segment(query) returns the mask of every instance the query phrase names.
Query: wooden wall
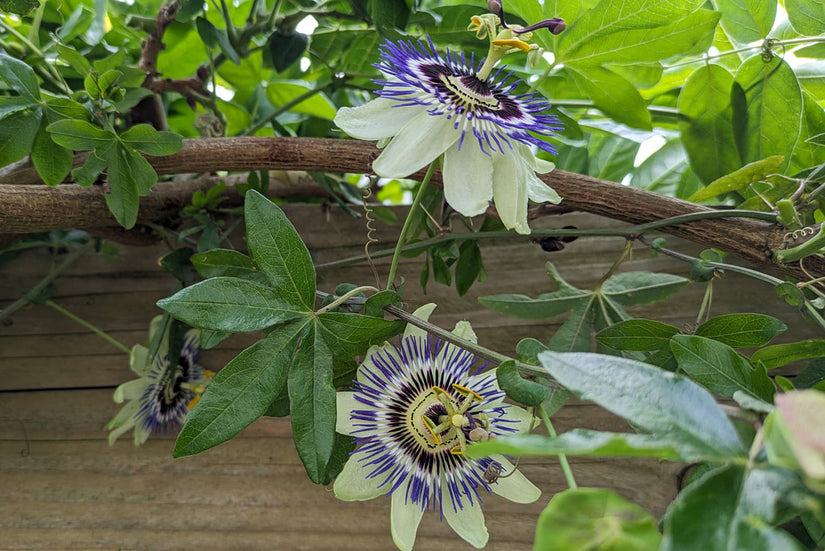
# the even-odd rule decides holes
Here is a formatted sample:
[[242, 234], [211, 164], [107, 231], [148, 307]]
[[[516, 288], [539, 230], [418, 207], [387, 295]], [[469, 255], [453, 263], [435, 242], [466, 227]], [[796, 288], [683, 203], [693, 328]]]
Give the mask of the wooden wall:
[[[132, 378], [125, 354], [46, 306], [30, 306], [0, 325], [0, 549], [284, 549], [376, 550], [394, 548], [389, 534], [389, 500], [381, 498], [363, 503], [338, 502], [330, 489], [313, 485], [306, 477], [292, 445], [288, 420], [268, 418], [257, 421], [234, 440], [194, 457], [172, 459], [174, 435], [155, 437], [136, 449], [128, 435], [109, 448], [103, 426], [120, 408], [110, 400], [114, 386]], [[563, 276], [580, 287], [589, 287], [608, 269], [623, 247], [622, 239], [581, 239], [552, 255], [526, 240], [503, 240], [484, 244], [484, 261], [489, 280], [475, 285], [466, 297], [458, 297], [454, 290], [431, 282], [425, 297], [417, 283], [422, 259], [404, 259], [400, 272], [408, 279], [404, 295], [411, 309], [430, 300], [441, 304], [431, 321], [449, 329], [459, 318], [471, 320], [482, 344], [509, 354], [520, 337], [530, 336], [546, 341], [561, 321], [509, 319], [485, 310], [476, 300], [477, 296], [505, 292], [536, 294], [553, 290], [544, 270], [545, 261], [554, 260]], [[120, 261], [108, 264], [100, 255], [87, 255], [57, 278], [55, 302], [98, 326], [128, 346], [144, 340], [150, 319], [159, 312], [153, 303], [174, 291], [174, 281], [157, 267], [157, 259], [168, 249], [161, 244], [154, 247], [120, 247]], [[643, 460], [572, 459], [572, 467], [580, 485], [611, 488], [659, 516], [675, 494], [680, 465]], [[485, 499], [485, 514], [491, 535], [489, 549], [530, 550], [536, 518], [553, 494], [566, 486], [555, 458], [521, 460], [522, 471], [544, 491], [538, 503], [519, 506], [494, 496]], [[365, 236], [364, 223], [333, 209], [327, 214], [319, 206], [291, 205], [284, 207], [320, 264], [361, 253]], [[793, 328], [795, 339], [818, 334], [764, 285], [732, 274], [716, 284], [713, 314], [770, 310]], [[52, 260], [48, 251], [36, 249], [0, 266], [0, 308], [9, 304], [47, 273]], [[705, 287], [692, 283], [667, 303], [630, 310], [634, 314], [678, 325], [694, 321]], [[581, 427], [606, 430], [628, 430], [623, 422], [592, 405], [574, 401], [554, 417], [558, 431]], [[431, 513], [418, 530], [420, 549], [470, 549]], [[319, 271], [319, 289], [330, 291], [341, 281], [371, 284], [374, 278], [366, 264]], [[204, 365], [216, 370], [256, 338], [238, 335], [205, 354]], [[664, 270], [685, 275], [689, 266], [663, 257], [652, 259], [643, 248], [623, 270]], [[544, 227], [613, 227], [616, 223], [587, 215], [571, 214], [541, 222]], [[388, 247], [396, 228], [384, 229], [373, 251]], [[671, 246], [696, 252], [693, 246], [671, 238]]]

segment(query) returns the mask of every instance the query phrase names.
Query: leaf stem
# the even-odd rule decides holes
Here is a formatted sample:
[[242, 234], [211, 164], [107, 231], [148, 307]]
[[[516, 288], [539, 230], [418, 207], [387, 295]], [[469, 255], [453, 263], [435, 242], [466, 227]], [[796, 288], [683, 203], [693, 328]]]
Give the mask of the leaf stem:
[[50, 300], [46, 300], [44, 304], [54, 309], [65, 316], [93, 332], [117, 348], [129, 355], [131, 354], [131, 350], [126, 346], [115, 339], [97, 327]]
[[[565, 454], [559, 452], [558, 457], [569, 489], [574, 490], [578, 488], [577, 484], [573, 475], [572, 470]], [[543, 406], [539, 405], [537, 408], [544, 424], [547, 429], [548, 433], [552, 438], [558, 436], [552, 424], [552, 423]]]
[[331, 82], [324, 85], [306, 92], [298, 96], [277, 109], [270, 114], [242, 132], [237, 136], [250, 136], [255, 134], [259, 130], [284, 113], [315, 95], [323, 92], [332, 86]]
[[430, 165], [420, 185], [414, 198], [400, 233], [394, 250], [387, 282], [387, 289], [392, 289], [394, 282], [400, 257], [407, 234], [410, 228], [413, 215], [421, 203], [426, 188], [434, 172], [437, 162], [436, 158]]
[[[566, 236], [587, 237], [627, 237], [637, 238], [641, 235], [668, 226], [708, 219], [738, 217], [775, 222], [776, 214], [758, 211], [731, 209], [733, 210], [716, 210], [680, 215], [639, 225], [616, 228], [584, 229], [561, 229], [535, 230], [529, 235], [517, 234], [511, 231], [475, 232], [447, 234], [420, 241], [403, 247], [401, 251], [405, 253], [425, 250], [434, 245], [454, 241], [493, 239], [503, 238], [524, 240], [545, 237], [562, 237]], [[366, 255], [358, 255], [315, 266], [318, 270], [335, 268], [367, 261]], [[371, 258], [379, 258], [393, 255], [395, 250], [385, 249], [369, 253]]]
[[317, 311], [316, 314], [321, 314], [332, 310], [344, 303], [351, 298], [359, 293], [366, 291], [375, 292], [379, 292], [378, 288], [371, 286], [359, 286], [339, 297], [331, 303]]

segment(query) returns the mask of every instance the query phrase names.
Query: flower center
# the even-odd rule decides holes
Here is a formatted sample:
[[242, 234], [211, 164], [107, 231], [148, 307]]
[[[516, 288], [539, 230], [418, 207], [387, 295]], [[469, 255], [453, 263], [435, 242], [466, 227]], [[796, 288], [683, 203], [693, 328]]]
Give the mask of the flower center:
[[456, 396], [435, 385], [425, 392], [407, 410], [407, 424], [410, 432], [421, 446], [433, 452], [438, 452], [446, 450], [455, 455], [463, 454], [466, 448], [468, 437], [472, 442], [488, 438], [489, 420], [484, 413], [473, 414], [468, 411], [473, 402], [481, 402], [484, 398], [472, 390], [454, 383], [452, 388]]
[[474, 76], [464, 76], [440, 74], [439, 77], [444, 86], [452, 93], [458, 105], [469, 107], [471, 111], [473, 107], [482, 106], [493, 111], [497, 111], [501, 109], [501, 103], [491, 91], [488, 85], [483, 81]]

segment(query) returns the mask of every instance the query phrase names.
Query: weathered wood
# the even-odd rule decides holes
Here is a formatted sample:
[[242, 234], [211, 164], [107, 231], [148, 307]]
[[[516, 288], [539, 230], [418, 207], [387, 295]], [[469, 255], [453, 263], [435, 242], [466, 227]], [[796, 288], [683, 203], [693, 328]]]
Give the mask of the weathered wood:
[[[361, 503], [340, 503], [328, 488], [320, 488], [308, 481], [292, 444], [289, 420], [266, 418], [255, 422], [235, 439], [194, 457], [172, 459], [173, 435], [153, 437], [144, 447], [134, 448], [128, 434], [109, 448], [104, 427], [120, 408], [110, 399], [114, 386], [133, 378], [124, 354], [47, 307], [31, 306], [14, 314], [9, 325], [0, 325], [0, 548], [270, 549], [391, 550], [389, 500], [379, 499]], [[622, 238], [580, 239], [551, 255], [527, 240], [497, 240], [481, 243], [488, 280], [475, 285], [465, 297], [458, 297], [453, 289], [431, 282], [425, 295], [417, 286], [422, 257], [403, 259], [399, 273], [407, 279], [404, 296], [410, 308], [432, 300], [439, 304], [432, 322], [449, 329], [459, 319], [471, 320], [483, 344], [510, 355], [519, 337], [531, 336], [546, 341], [563, 320], [518, 320], [486, 311], [476, 300], [478, 296], [507, 292], [535, 295], [553, 290], [543, 265], [550, 259], [571, 283], [589, 289], [609, 268], [624, 246]], [[159, 312], [153, 302], [174, 292], [175, 282], [158, 267], [157, 260], [167, 250], [162, 242], [151, 247], [120, 247], [120, 261], [108, 264], [100, 255], [88, 255], [56, 279], [56, 301], [129, 345], [145, 340], [149, 320]], [[680, 465], [649, 460], [572, 459], [573, 470], [580, 485], [610, 488], [658, 516], [674, 496]], [[491, 533], [490, 550], [530, 550], [537, 517], [554, 492], [564, 489], [564, 479], [555, 458], [524, 458], [519, 466], [545, 493], [535, 505], [517, 505], [494, 496], [485, 499], [486, 522]], [[329, 262], [363, 252], [364, 221], [350, 218], [333, 208], [328, 214], [315, 205], [284, 205], [285, 211], [307, 243], [316, 262]], [[796, 340], [817, 334], [807, 325], [765, 285], [732, 274], [715, 283], [714, 314], [754, 310], [776, 314], [790, 325]], [[47, 272], [53, 258], [46, 250], [34, 250], [0, 266], [0, 308], [12, 301]], [[694, 321], [705, 287], [693, 283], [668, 302], [632, 309], [633, 314], [645, 315], [679, 326]], [[553, 417], [558, 431], [580, 428], [628, 431], [626, 423], [592, 404], [574, 401]], [[418, 548], [470, 549], [431, 513], [419, 529]], [[329, 292], [340, 282], [372, 283], [370, 268], [360, 264], [318, 271], [318, 287]], [[205, 365], [216, 369], [256, 339], [256, 335], [238, 335], [204, 354]], [[690, 267], [665, 257], [651, 258], [643, 248], [622, 270], [659, 270], [685, 274]], [[539, 225], [602, 227], [615, 222], [583, 214], [567, 214], [558, 219], [537, 221]], [[381, 227], [374, 251], [390, 246], [398, 228]], [[669, 245], [696, 253], [696, 247], [674, 238]], [[387, 259], [375, 262], [385, 278]], [[765, 304], [770, 295], [774, 312]]]
[[[379, 152], [371, 142], [316, 138], [208, 138], [185, 141], [185, 147], [175, 155], [148, 158], [158, 174], [178, 174], [196, 172], [266, 170], [318, 170], [332, 172], [368, 173]], [[20, 184], [24, 172], [8, 171], [0, 177], [0, 233], [20, 233], [72, 227], [87, 228], [113, 225], [111, 216], [107, 214], [102, 189], [62, 186], [60, 191]], [[707, 207], [587, 176], [556, 170], [540, 177], [564, 198], [561, 206], [636, 224], [650, 222], [679, 215], [710, 211]], [[734, 253], [757, 265], [770, 266], [773, 251], [780, 247], [784, 232], [777, 225], [737, 218], [698, 221], [664, 228], [665, 232]], [[157, 187], [142, 203], [141, 221], [158, 219], [145, 216], [168, 215], [169, 211], [181, 208], [192, 191], [188, 189], [180, 198], [180, 186]], [[812, 257], [807, 269], [814, 276], [825, 275], [825, 261]], [[800, 277], [805, 275], [796, 266], [773, 266], [776, 271]], [[440, 174], [436, 173], [432, 181], [440, 183]]]

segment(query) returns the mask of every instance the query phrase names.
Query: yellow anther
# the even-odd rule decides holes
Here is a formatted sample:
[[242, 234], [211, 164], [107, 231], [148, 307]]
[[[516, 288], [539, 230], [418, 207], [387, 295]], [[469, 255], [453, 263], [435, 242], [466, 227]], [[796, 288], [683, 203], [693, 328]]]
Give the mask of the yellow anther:
[[469, 396], [478, 401], [483, 401], [483, 397], [470, 389], [457, 384], [453, 384], [452, 387], [461, 394], [465, 396]]
[[436, 386], [433, 386], [431, 389], [436, 395], [441, 394], [448, 395], [446, 391], [440, 387]]
[[464, 451], [460, 445], [453, 446], [455, 447], [450, 448], [450, 453], [453, 455], [463, 455]]
[[421, 420], [427, 430], [431, 435], [435, 444], [437, 445], [441, 443], [440, 439], [434, 430], [435, 426], [430, 419], [423, 415], [422, 414]]
[[187, 405], [187, 409], [190, 410], [197, 404], [200, 399], [200, 395], [196, 395]]
[[525, 52], [529, 52], [531, 48], [529, 44], [521, 40], [516, 38], [510, 39], [499, 39], [492, 41], [492, 45], [499, 47], [510, 47], [518, 49]]

